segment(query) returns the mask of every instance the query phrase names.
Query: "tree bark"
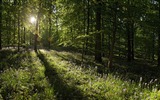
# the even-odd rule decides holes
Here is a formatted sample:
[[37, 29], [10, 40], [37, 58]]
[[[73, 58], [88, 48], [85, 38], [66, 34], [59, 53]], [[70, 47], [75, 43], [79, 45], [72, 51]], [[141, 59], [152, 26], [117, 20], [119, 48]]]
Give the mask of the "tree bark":
[[131, 27], [131, 36], [132, 34], [131, 41], [131, 60], [134, 60], [134, 22], [132, 22]]
[[97, 31], [95, 35], [95, 61], [99, 63], [103, 62], [102, 61], [101, 48], [101, 0], [97, 0], [96, 14], [96, 31]]
[[[158, 67], [160, 67], [160, 26], [159, 24], [158, 33]], [[160, 19], [160, 0], [159, 2], [159, 21]]]
[[[105, 54], [104, 52], [105, 44], [105, 35], [104, 31], [102, 33], [102, 53], [103, 51], [102, 55], [104, 58]], [[102, 29], [103, 31], [104, 29], [104, 19], [102, 17]]]
[[128, 45], [128, 62], [130, 62], [132, 58], [131, 53], [131, 47], [132, 49], [131, 44], [131, 35], [130, 28], [130, 24], [128, 22], [127, 27], [127, 33]]
[[[83, 12], [84, 15], [82, 16], [84, 17], [83, 22], [83, 27], [84, 25], [83, 30], [83, 34], [86, 34], [86, 13], [85, 4], [85, 0], [83, 0], [83, 7], [84, 5], [83, 9], [84, 7]], [[82, 62], [83, 62], [85, 50], [84, 51], [85, 47], [85, 40], [81, 40], [83, 41], [82, 46]]]
[[155, 35], [153, 31], [153, 33], [152, 36], [153, 34], [152, 40], [153, 38], [152, 43], [152, 61], [153, 61], [156, 59], [154, 58], [155, 54]]
[[20, 51], [20, 12], [18, 10], [18, 51]]
[[16, 28], [17, 30], [16, 26], [17, 22], [16, 24], [16, 15], [14, 15], [14, 26], [13, 39], [13, 43], [15, 46], [16, 42]]
[[39, 12], [38, 12], [36, 24], [36, 31], [34, 37], [34, 49], [36, 53], [37, 51], [37, 42], [39, 30]]
[[131, 18], [130, 13], [130, 0], [128, 0], [127, 4], [128, 2], [127, 13], [127, 23], [126, 25], [127, 37], [128, 42], [127, 46], [128, 44], [127, 48], [128, 50], [126, 51], [128, 51], [127, 55], [128, 59], [128, 62], [131, 62], [132, 58], [132, 50], [131, 37], [132, 36], [131, 31], [131, 23], [130, 16]]
[[2, 48], [2, 0], [0, 0], [0, 51]]
[[24, 45], [26, 41], [26, 29], [25, 26], [23, 32], [24, 30], [23, 40]]
[[115, 2], [115, 5], [113, 6], [115, 6], [113, 10], [114, 10], [113, 24], [113, 36], [111, 40], [111, 45], [109, 57], [108, 66], [110, 69], [113, 65], [113, 57], [114, 53], [113, 55], [115, 41], [117, 30], [117, 8], [118, 2]]
[[52, 27], [51, 18], [51, 14], [49, 14], [49, 35], [48, 40], [49, 50], [51, 47], [51, 32], [52, 28], [50, 27]]
[[[90, 20], [89, 16], [90, 18], [90, 13], [89, 0], [87, 2], [87, 30], [86, 34], [89, 35], [89, 30], [90, 24]], [[88, 36], [86, 39], [86, 43], [85, 54], [86, 55], [88, 51]]]
[[40, 8], [41, 10], [40, 6], [41, 8], [41, 3], [39, 3], [39, 6], [37, 14], [36, 27], [36, 31], [34, 37], [34, 49], [36, 53], [37, 51], [37, 42], [39, 41], [37, 41], [39, 33], [39, 24], [40, 20], [39, 22], [40, 18]]
[[51, 17], [52, 19], [51, 15], [52, 17], [52, 4], [50, 4], [49, 7], [49, 35], [48, 40], [49, 50], [51, 47], [51, 38], [52, 26], [52, 22]]

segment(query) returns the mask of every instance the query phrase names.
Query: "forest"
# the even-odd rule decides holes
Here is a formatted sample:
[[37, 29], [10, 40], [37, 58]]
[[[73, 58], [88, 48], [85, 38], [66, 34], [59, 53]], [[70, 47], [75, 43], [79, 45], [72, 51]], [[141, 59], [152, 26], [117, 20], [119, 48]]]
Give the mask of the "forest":
[[160, 0], [0, 0], [0, 100], [160, 100]]

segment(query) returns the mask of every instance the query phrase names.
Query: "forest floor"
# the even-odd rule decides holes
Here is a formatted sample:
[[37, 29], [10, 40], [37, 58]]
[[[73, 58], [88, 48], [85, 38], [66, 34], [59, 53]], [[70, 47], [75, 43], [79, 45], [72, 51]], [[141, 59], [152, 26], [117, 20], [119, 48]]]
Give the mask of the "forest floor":
[[160, 71], [151, 63], [146, 62], [139, 60], [137, 60], [131, 63], [128, 63], [123, 59], [116, 57], [114, 61], [114, 68], [110, 70], [100, 64], [95, 63], [92, 56], [85, 56], [82, 64], [81, 59], [81, 54], [77, 53], [58, 50], [49, 50], [39, 49], [37, 53], [32, 50], [17, 52], [14, 50], [6, 50], [8, 49], [0, 51], [0, 100], [160, 100]]

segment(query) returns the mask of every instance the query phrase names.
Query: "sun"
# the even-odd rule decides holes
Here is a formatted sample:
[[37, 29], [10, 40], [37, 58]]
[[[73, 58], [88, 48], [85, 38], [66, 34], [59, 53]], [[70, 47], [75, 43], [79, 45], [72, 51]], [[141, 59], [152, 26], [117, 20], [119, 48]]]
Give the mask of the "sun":
[[31, 18], [30, 16], [30, 21], [33, 25], [36, 21], [36, 18], [32, 16]]

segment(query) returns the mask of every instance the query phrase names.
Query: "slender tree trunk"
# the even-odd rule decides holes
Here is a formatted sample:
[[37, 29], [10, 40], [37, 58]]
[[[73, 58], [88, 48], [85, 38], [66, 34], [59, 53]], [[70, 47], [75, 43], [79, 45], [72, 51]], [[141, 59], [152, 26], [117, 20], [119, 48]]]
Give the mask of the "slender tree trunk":
[[[90, 17], [89, 19], [90, 15], [90, 11], [89, 2], [90, 4], [89, 0], [87, 2], [87, 30], [86, 34], [89, 35], [89, 31], [90, 23]], [[86, 38], [86, 47], [85, 54], [87, 54], [88, 50], [88, 38]]]
[[39, 11], [38, 13], [36, 23], [36, 31], [34, 37], [34, 49], [36, 53], [37, 51], [37, 42], [39, 31]]
[[160, 67], [160, 31], [158, 34], [158, 67]]
[[119, 45], [118, 43], [119, 47], [118, 45], [119, 51], [118, 49], [119, 57], [121, 57], [121, 34], [118, 35], [118, 39]]
[[[104, 31], [102, 33], [102, 51], [103, 51], [102, 55], [104, 58], [105, 55], [104, 50], [105, 46], [104, 48], [105, 44], [104, 46], [105, 42], [105, 35]], [[104, 21], [102, 17], [102, 29], [103, 31], [104, 29]]]
[[32, 37], [32, 32], [30, 32], [30, 47], [32, 44], [32, 39], [33, 35]]
[[52, 27], [51, 29], [52, 25], [51, 20], [51, 15], [50, 13], [49, 20], [49, 35], [48, 40], [49, 50], [51, 47], [51, 33]]
[[130, 24], [128, 22], [127, 27], [127, 35], [128, 39], [127, 37], [128, 41], [128, 61], [130, 62], [132, 58], [130, 57], [132, 57], [131, 54], [131, 36], [130, 32], [131, 34], [130, 29]]
[[[12, 24], [11, 21], [13, 20], [9, 19], [8, 22], [9, 20], [8, 25], [9, 29], [8, 32], [8, 45], [11, 46], [12, 44], [11, 45], [12, 41], [12, 34], [10, 29], [12, 28]], [[9, 11], [9, 17], [12, 17], [10, 15], [11, 13]]]
[[[16, 25], [16, 18], [14, 16], [14, 28], [13, 39], [13, 43], [15, 47], [16, 41], [16, 28], [17, 30]], [[16, 16], [16, 15], [15, 14], [15, 16]]]
[[[20, 36], [21, 38], [21, 42], [20, 42], [22, 46], [24, 39], [23, 41], [24, 37], [23, 39], [24, 36], [23, 35], [24, 29], [23, 31], [23, 26], [21, 24], [21, 32]], [[22, 19], [21, 22], [23, 22]]]
[[108, 55], [110, 55], [111, 47], [111, 33], [109, 31], [108, 36]]
[[49, 13], [49, 35], [48, 39], [49, 49], [51, 48], [51, 39], [52, 27], [52, 19], [51, 21], [52, 17], [51, 18], [52, 14], [52, 4], [50, 4]]
[[115, 2], [114, 12], [113, 23], [113, 35], [111, 43], [111, 47], [109, 57], [108, 66], [110, 69], [113, 65], [113, 57], [114, 53], [113, 55], [115, 41], [117, 30], [117, 4], [119, 3]]
[[[17, 26], [16, 28], [17, 22], [17, 11], [15, 11], [14, 16], [14, 34], [13, 32], [14, 36], [13, 35], [14, 39], [14, 47], [16, 48], [17, 41], [16, 40], [16, 34]], [[14, 0], [14, 5], [15, 7], [13, 8], [16, 8], [17, 2], [17, 0]]]
[[56, 31], [57, 35], [59, 31], [58, 28], [59, 28], [58, 21], [58, 15], [56, 15]]
[[[58, 20], [58, 15], [56, 13], [56, 36], [57, 34], [58, 38], [56, 38], [59, 40], [58, 37], [59, 38], [59, 34], [58, 35], [59, 32], [58, 27], [59, 29]], [[55, 41], [58, 42], [59, 42], [59, 41]]]
[[8, 40], [7, 38], [7, 43], [10, 48], [11, 45], [11, 30], [10, 30], [12, 26], [11, 21], [11, 17], [10, 19], [11, 15], [10, 11], [8, 11], [8, 24], [7, 22], [9, 30], [7, 30]]
[[24, 45], [26, 41], [26, 28], [24, 26], [24, 29], [23, 40]]
[[[10, 19], [9, 18], [10, 14], [8, 10], [7, 14], [8, 18], [6, 20], [6, 27], [8, 27], [10, 29]], [[7, 31], [7, 46], [9, 49], [10, 39], [10, 30], [8, 30]]]
[[[159, 24], [158, 33], [158, 67], [160, 67], [160, 26]], [[160, 0], [159, 2], [159, 21], [160, 19]]]
[[2, 0], [0, 0], [0, 51], [2, 48]]
[[128, 51], [127, 49], [128, 52], [127, 54], [128, 60], [129, 63], [132, 59], [132, 51], [131, 38], [131, 21], [129, 20], [130, 16], [130, 0], [128, 0], [128, 4], [127, 11], [128, 9], [127, 16], [127, 24], [126, 29], [127, 33], [128, 47]]
[[95, 61], [101, 63], [102, 61], [101, 48], [101, 0], [97, 0], [98, 5], [97, 3], [96, 14], [96, 31], [97, 31], [95, 35]]
[[[90, 15], [90, 31], [93, 32], [94, 32], [94, 26], [95, 28], [94, 21], [94, 16], [93, 11], [94, 13], [93, 8], [90, 8], [90, 12], [91, 10]], [[94, 46], [94, 41], [95, 41], [93, 36], [89, 39], [90, 43], [90, 47], [95, 47]], [[92, 1], [91, 3], [91, 7], [93, 7]], [[94, 48], [92, 48], [92, 49], [93, 49]]]
[[[84, 25], [83, 30], [83, 34], [87, 34], [85, 33], [86, 31], [86, 15], [85, 4], [85, 0], [83, 0], [84, 9], [83, 12], [84, 16], [83, 14], [84, 19], [83, 24]], [[85, 50], [84, 51], [85, 47], [85, 40], [83, 40], [82, 47], [82, 62], [83, 62]]]
[[20, 12], [18, 10], [18, 51], [20, 51]]
[[134, 60], [134, 22], [132, 22], [131, 29], [132, 38], [131, 39], [131, 59]]
[[153, 31], [153, 35], [152, 40], [153, 38], [152, 43], [152, 61], [154, 61], [155, 57], [154, 59], [155, 51], [155, 35]]
[[40, 11], [41, 3], [39, 3], [39, 8], [37, 14], [36, 27], [36, 31], [34, 37], [34, 49], [36, 53], [37, 51], [37, 42], [39, 41], [37, 41], [39, 33], [39, 24], [40, 20], [39, 22], [40, 18]]

